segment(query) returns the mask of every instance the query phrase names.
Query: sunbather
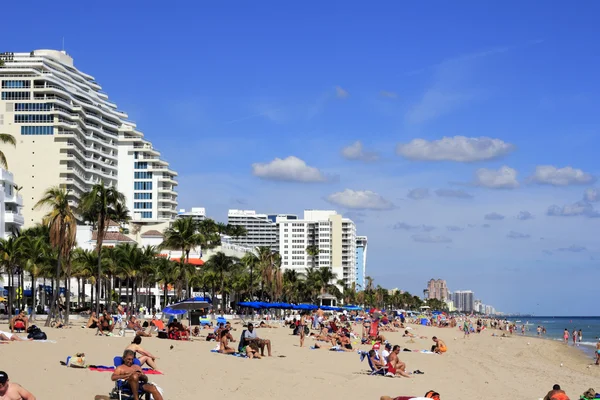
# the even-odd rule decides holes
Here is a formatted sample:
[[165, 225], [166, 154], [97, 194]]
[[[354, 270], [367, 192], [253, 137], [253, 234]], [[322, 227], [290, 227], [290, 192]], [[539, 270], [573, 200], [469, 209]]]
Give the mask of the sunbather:
[[0, 371], [0, 398], [12, 400], [13, 399], [36, 400], [35, 396], [27, 390], [18, 384], [10, 382], [8, 376], [5, 371]]
[[98, 327], [99, 320], [96, 315], [95, 311], [91, 312], [91, 313], [87, 323], [86, 327], [92, 329], [97, 329]]
[[247, 357], [251, 359], [255, 358], [260, 359], [262, 358], [259, 352], [259, 349], [256, 343], [250, 343], [249, 345], [244, 348], [243, 348], [246, 353]]
[[146, 333], [144, 329], [133, 315], [129, 317], [129, 320], [127, 326], [128, 329], [131, 329], [135, 331], [137, 336], [143, 336], [147, 337], [152, 336], [148, 333]]
[[133, 364], [133, 361], [135, 356], [135, 352], [131, 350], [125, 350], [123, 356], [123, 364], [117, 367], [111, 377], [112, 381], [123, 380], [127, 381], [127, 385], [131, 390], [134, 400], [139, 400], [139, 390], [140, 386], [146, 392], [150, 393], [155, 400], [163, 400], [162, 396], [155, 385], [148, 383], [148, 377], [143, 372], [140, 366]]
[[155, 364], [156, 357], [149, 352], [140, 346], [142, 339], [140, 335], [136, 335], [130, 345], [126, 347], [126, 350], [131, 350], [140, 355], [138, 359], [141, 365], [147, 364], [150, 367], [155, 370], [157, 369], [156, 362]]
[[110, 316], [106, 310], [102, 313], [102, 314], [99, 319], [98, 326], [98, 330], [96, 334], [102, 336], [103, 334], [107, 335], [111, 335], [114, 328], [114, 321], [111, 315]]
[[417, 338], [417, 337], [421, 339], [427, 339], [427, 337], [425, 336], [419, 336], [411, 333], [407, 330], [404, 331], [403, 337]]
[[406, 377], [411, 377], [406, 371], [406, 364], [400, 360], [398, 355], [400, 352], [400, 345], [395, 345], [392, 350], [389, 356], [388, 361], [388, 374], [394, 375], [398, 375]]
[[33, 339], [34, 338], [28, 339], [23, 339], [21, 338], [16, 334], [3, 331], [0, 331], [0, 340], [5, 341], [32, 341]]
[[[425, 398], [430, 398], [436, 400], [440, 400], [440, 394], [432, 390], [430, 390], [422, 397]], [[413, 398], [410, 396], [402, 396], [391, 398], [393, 397], [387, 396], [382, 396], [381, 395], [380, 400], [403, 400], [409, 398]]]
[[447, 351], [447, 347], [443, 341], [434, 336], [432, 339], [434, 342], [435, 343], [432, 348], [432, 351], [436, 353], [441, 354], [445, 353]]
[[376, 351], [372, 349], [368, 353], [369, 358], [370, 358], [373, 365], [376, 369], [380, 369], [384, 367], [385, 367], [385, 365], [382, 360], [378, 358]]
[[263, 321], [261, 321], [258, 327], [263, 328], [277, 328], [277, 326], [275, 326], [267, 324]]
[[268, 353], [269, 358], [272, 356], [271, 349], [271, 344], [270, 340], [266, 339], [262, 339], [258, 337], [254, 329], [253, 324], [249, 323], [246, 330], [244, 334], [243, 340], [245, 341], [244, 346], [250, 343], [255, 342], [259, 348], [261, 352], [261, 356], [264, 356], [264, 350], [266, 346]]
[[235, 353], [235, 349], [232, 348], [228, 346], [229, 342], [229, 338], [228, 337], [229, 331], [225, 329], [221, 331], [221, 335], [219, 339], [220, 345], [218, 352], [224, 354], [231, 354]]
[[24, 311], [21, 311], [20, 313], [11, 319], [10, 324], [10, 329], [13, 334], [15, 330], [21, 330], [26, 331], [28, 327], [29, 323], [28, 319], [25, 315]]

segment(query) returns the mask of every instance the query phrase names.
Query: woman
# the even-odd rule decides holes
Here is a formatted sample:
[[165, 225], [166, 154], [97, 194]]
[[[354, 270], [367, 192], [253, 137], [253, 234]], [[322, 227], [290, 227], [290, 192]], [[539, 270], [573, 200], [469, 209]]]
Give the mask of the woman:
[[258, 346], [255, 342], [251, 342], [251, 343], [247, 345], [244, 349], [248, 358], [253, 359], [253, 358], [260, 359], [261, 359]]
[[300, 336], [300, 346], [302, 349], [304, 342], [305, 336], [306, 318], [306, 314], [302, 313], [298, 327], [298, 331]]
[[578, 333], [576, 329], [574, 329], [572, 333], [572, 338], [573, 344], [574, 346], [578, 344], [577, 343]]
[[229, 330], [225, 329], [220, 332], [220, 346], [218, 352], [224, 354], [231, 354], [235, 353], [235, 349], [232, 348], [228, 346], [229, 342]]
[[569, 345], [568, 344], [568, 341], [570, 336], [569, 332], [567, 328], [565, 328], [563, 335], [564, 340], [565, 344]]
[[89, 320], [88, 318], [87, 328], [93, 329], [97, 329], [98, 328], [98, 324], [99, 320], [96, 316], [96, 314], [94, 310], [91, 314]]
[[140, 346], [142, 339], [140, 335], [136, 335], [130, 345], [126, 347], [126, 350], [131, 350], [140, 355], [141, 356], [137, 357], [141, 365], [147, 364], [151, 368], [156, 371], [157, 367], [155, 361], [157, 357], [153, 355], [149, 352]]

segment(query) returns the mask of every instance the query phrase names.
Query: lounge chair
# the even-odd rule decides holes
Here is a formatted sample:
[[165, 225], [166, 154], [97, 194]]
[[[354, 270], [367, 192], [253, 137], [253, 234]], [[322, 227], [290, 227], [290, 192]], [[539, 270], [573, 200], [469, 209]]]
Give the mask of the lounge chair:
[[[125, 400], [129, 400], [133, 399], [133, 394], [130, 389], [126, 384], [126, 380], [115, 380], [115, 386], [110, 394], [111, 399]], [[139, 392], [138, 394], [141, 399], [150, 400], [150, 393], [145, 392], [141, 387], [143, 385], [140, 385]], [[114, 364], [115, 368], [123, 364], [123, 360], [121, 356], [115, 356], [114, 359]], [[134, 358], [134, 364], [141, 366], [140, 361], [136, 358]]]
[[369, 366], [371, 370], [370, 374], [368, 375], [380, 375], [385, 376], [388, 370], [387, 366], [384, 366], [380, 368], [376, 368], [373, 362], [368, 353], [364, 352], [360, 352], [361, 361], [363, 361], [365, 357], [368, 361]]

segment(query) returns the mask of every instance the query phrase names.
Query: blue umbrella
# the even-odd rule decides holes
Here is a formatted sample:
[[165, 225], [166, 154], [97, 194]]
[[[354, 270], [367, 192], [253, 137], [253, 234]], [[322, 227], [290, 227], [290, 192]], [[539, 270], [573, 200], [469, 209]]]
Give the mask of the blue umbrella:
[[176, 310], [172, 309], [169, 307], [165, 307], [162, 311], [162, 313], [167, 314], [177, 315], [181, 315], [186, 313], [186, 310]]

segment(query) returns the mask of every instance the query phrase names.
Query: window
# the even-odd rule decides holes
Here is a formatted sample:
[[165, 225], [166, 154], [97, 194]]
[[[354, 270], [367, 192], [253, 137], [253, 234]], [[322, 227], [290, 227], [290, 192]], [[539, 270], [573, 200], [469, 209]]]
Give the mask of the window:
[[53, 109], [53, 107], [52, 103], [16, 103], [15, 106], [15, 111], [49, 111]]
[[152, 212], [141, 212], [141, 217], [144, 218], [152, 218]]
[[134, 165], [134, 169], [147, 169], [148, 167], [148, 163], [146, 162], [135, 162]]
[[139, 200], [151, 200], [152, 198], [152, 193], [136, 193], [138, 192], [134, 193], [134, 199]]
[[2, 87], [3, 89], [7, 88], [11, 89], [12, 88], [30, 88], [31, 86], [31, 81], [27, 80], [3, 80], [2, 83]]
[[21, 126], [21, 135], [53, 135], [53, 126]]
[[148, 172], [142, 171], [144, 172], [134, 172], [135, 178], [136, 179], [152, 179], [152, 172]]
[[20, 91], [22, 92], [2, 92], [1, 96], [2, 100], [30, 100], [30, 92], [24, 92]]
[[137, 209], [152, 209], [152, 202], [134, 202], [134, 208]]
[[53, 114], [38, 114], [40, 115], [32, 114], [15, 114], [14, 117], [14, 123], [51, 123], [55, 120]]
[[134, 189], [137, 190], [152, 190], [152, 182], [134, 182]]

